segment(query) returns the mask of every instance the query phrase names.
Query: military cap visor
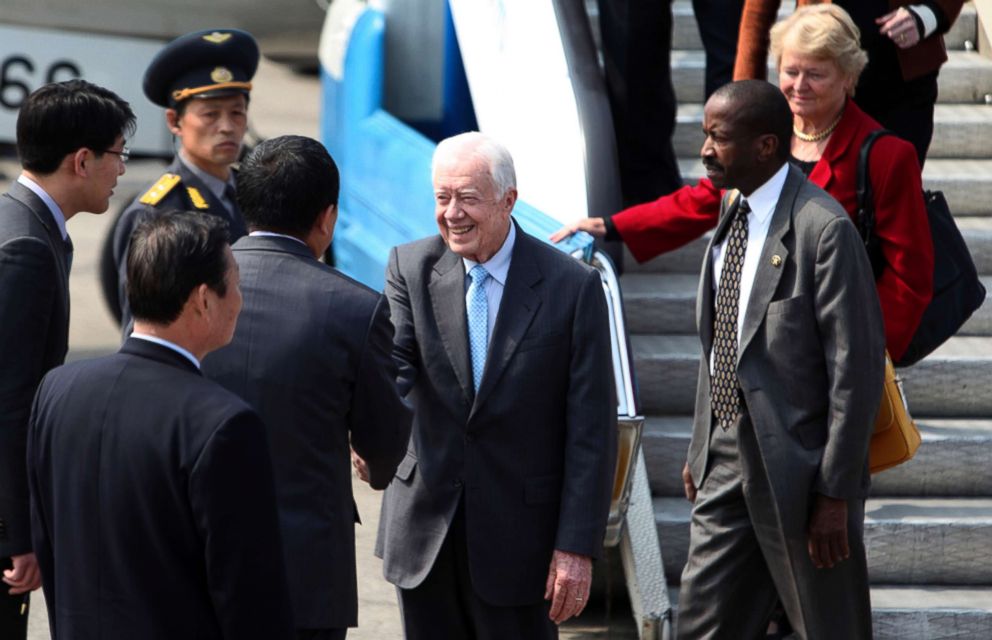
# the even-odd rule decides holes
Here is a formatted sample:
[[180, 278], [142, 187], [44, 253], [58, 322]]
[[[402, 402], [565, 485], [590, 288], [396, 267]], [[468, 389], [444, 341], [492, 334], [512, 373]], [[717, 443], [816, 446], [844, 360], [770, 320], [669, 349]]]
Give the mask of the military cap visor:
[[144, 94], [154, 103], [160, 106], [170, 108], [191, 97], [215, 97], [240, 93], [248, 94], [251, 88], [251, 80], [257, 69], [259, 58], [259, 50], [255, 39], [247, 32], [235, 29], [213, 29], [183, 35], [166, 45], [154, 58], [146, 71], [143, 82]]

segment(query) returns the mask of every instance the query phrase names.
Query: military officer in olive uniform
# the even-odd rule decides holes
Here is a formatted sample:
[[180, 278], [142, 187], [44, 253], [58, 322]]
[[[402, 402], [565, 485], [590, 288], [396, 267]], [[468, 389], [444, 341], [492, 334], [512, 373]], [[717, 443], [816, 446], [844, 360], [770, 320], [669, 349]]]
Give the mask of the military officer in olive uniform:
[[176, 157], [165, 173], [122, 213], [113, 232], [113, 258], [118, 280], [118, 299], [122, 325], [127, 333], [131, 318], [126, 293], [126, 255], [132, 231], [143, 216], [150, 211], [193, 210], [216, 215], [228, 222], [231, 243], [248, 233], [235, 197], [235, 175], [231, 165], [238, 160], [247, 126], [247, 110], [252, 78], [258, 66], [259, 48], [250, 33], [234, 29], [196, 31], [180, 37], [165, 46], [152, 61], [144, 75], [143, 90], [148, 99], [164, 108], [167, 125], [180, 144]]

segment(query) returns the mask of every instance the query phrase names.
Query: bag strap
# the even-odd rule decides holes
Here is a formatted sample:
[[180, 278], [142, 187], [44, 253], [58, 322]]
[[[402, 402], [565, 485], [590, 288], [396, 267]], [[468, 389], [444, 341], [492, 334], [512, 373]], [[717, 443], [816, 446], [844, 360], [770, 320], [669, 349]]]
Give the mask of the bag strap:
[[868, 248], [875, 225], [875, 213], [872, 189], [869, 172], [869, 158], [871, 149], [878, 138], [887, 135], [896, 135], [887, 129], [878, 129], [870, 133], [864, 140], [860, 149], [857, 170], [857, 225], [864, 244]]

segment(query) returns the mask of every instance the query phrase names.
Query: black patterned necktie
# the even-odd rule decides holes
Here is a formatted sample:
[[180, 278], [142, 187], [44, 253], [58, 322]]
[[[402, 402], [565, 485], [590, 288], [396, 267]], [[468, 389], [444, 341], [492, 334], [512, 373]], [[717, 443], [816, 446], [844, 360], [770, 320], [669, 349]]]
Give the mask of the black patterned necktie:
[[741, 411], [739, 384], [736, 369], [738, 350], [738, 317], [742, 270], [748, 239], [748, 224], [747, 215], [750, 211], [749, 205], [741, 198], [730, 227], [723, 250], [723, 261], [715, 308], [713, 355], [713, 369], [711, 378], [711, 403], [713, 414], [722, 428], [727, 431], [736, 421]]

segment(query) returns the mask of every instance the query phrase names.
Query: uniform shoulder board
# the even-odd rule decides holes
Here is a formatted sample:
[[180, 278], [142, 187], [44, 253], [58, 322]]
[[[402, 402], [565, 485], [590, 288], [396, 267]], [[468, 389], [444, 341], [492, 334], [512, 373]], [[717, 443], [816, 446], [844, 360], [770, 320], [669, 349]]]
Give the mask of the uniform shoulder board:
[[209, 205], [203, 196], [197, 188], [190, 186], [186, 189], [192, 204], [195, 208], [203, 210], [204, 209], [209, 209]]
[[171, 173], [165, 173], [139, 200], [140, 203], [153, 206], [157, 205], [182, 179], [179, 175]]

